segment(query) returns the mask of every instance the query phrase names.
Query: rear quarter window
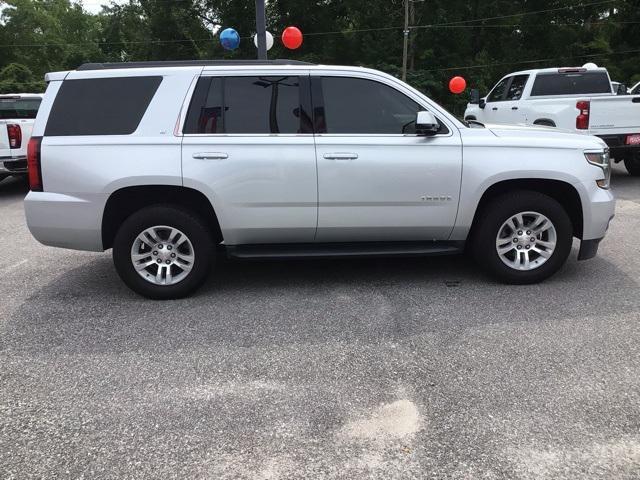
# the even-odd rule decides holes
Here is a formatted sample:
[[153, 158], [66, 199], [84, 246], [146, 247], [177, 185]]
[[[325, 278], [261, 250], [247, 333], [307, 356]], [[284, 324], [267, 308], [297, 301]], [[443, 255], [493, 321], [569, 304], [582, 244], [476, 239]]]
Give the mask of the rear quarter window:
[[45, 136], [119, 135], [128, 135], [136, 130], [162, 80], [162, 76], [145, 76], [143, 77], [126, 77], [91, 79], [78, 79], [64, 81], [52, 106], [45, 130]]
[[591, 94], [612, 93], [612, 88], [608, 76], [605, 72], [568, 72], [564, 73], [539, 74], [536, 78], [532, 89], [531, 96], [568, 95], [582, 95]]

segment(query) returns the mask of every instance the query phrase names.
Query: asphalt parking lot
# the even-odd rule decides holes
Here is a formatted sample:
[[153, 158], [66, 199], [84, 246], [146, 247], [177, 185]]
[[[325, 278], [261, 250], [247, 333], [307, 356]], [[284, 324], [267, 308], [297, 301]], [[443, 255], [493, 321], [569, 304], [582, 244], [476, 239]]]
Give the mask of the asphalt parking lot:
[[612, 186], [618, 198], [617, 216], [596, 260], [577, 263], [577, 250], [560, 274], [543, 284], [529, 287], [503, 286], [488, 280], [462, 257], [428, 259], [220, 263], [218, 272], [194, 298], [169, 302], [149, 302], [130, 292], [117, 278], [109, 255], [50, 249], [37, 244], [26, 228], [21, 201], [28, 187], [18, 180], [0, 182], [0, 478], [162, 478], [261, 479], [297, 478], [622, 479], [640, 478], [640, 181], [616, 167]]

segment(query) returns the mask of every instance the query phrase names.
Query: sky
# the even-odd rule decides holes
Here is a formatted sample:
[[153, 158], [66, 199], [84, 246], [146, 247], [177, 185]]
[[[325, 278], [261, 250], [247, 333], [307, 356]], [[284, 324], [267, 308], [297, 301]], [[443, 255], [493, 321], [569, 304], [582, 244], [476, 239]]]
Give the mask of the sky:
[[111, 3], [116, 3], [120, 4], [129, 2], [126, 0], [81, 0], [83, 1], [77, 0], [73, 0], [77, 3], [82, 3], [85, 10], [91, 13], [96, 13], [100, 12], [103, 4], [107, 5]]

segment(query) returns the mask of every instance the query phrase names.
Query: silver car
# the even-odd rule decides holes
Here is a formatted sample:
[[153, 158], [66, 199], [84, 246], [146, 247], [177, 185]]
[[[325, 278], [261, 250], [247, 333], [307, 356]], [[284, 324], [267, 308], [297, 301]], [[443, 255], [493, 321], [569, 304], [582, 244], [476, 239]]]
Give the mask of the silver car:
[[112, 248], [116, 268], [123, 281], [138, 294], [157, 299], [186, 297], [202, 284], [220, 252], [238, 258], [338, 257], [360, 255], [442, 255], [469, 251], [486, 271], [501, 281], [518, 284], [536, 283], [555, 273], [567, 260], [574, 236], [581, 240], [579, 260], [593, 257], [614, 213], [614, 199], [609, 189], [610, 163], [605, 143], [596, 137], [568, 134], [535, 127], [488, 126], [463, 123], [417, 90], [391, 76], [371, 69], [315, 65], [290, 61], [205, 61], [84, 65], [74, 71], [49, 73], [47, 90], [37, 117], [28, 151], [31, 190], [24, 203], [31, 233], [45, 245], [100, 252]]

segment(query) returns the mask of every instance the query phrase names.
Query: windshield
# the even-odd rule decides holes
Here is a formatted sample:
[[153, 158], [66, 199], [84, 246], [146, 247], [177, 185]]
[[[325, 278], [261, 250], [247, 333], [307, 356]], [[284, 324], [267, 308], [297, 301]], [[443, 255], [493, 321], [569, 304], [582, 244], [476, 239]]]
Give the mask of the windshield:
[[41, 98], [4, 98], [0, 97], [0, 120], [13, 119], [34, 119], [36, 115], [41, 102]]

